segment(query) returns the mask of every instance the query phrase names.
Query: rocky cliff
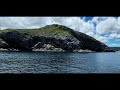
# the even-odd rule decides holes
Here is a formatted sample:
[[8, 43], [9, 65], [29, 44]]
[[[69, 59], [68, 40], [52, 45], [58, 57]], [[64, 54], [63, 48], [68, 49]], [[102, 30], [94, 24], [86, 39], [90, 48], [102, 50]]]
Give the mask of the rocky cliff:
[[44, 27], [37, 29], [25, 29], [3, 30], [0, 33], [0, 37], [2, 41], [2, 44], [0, 41], [0, 47], [2, 48], [6, 48], [10, 50], [12, 50], [16, 49], [22, 51], [34, 51], [38, 50], [42, 51], [46, 50], [65, 51], [78, 51], [82, 49], [83, 50], [89, 50], [99, 52], [108, 52], [113, 51], [106, 45], [97, 40], [92, 37], [80, 32], [75, 31], [67, 27], [60, 25], [54, 24], [52, 25], [48, 25]]

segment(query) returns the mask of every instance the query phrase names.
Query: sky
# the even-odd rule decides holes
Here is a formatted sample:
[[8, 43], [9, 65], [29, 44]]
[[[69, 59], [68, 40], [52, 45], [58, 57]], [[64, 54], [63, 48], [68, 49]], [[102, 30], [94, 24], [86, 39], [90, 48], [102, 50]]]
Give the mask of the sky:
[[11, 28], [18, 29], [22, 29], [37, 28], [44, 27], [46, 25], [54, 24], [58, 24], [63, 25], [75, 30], [76, 31], [82, 32], [93, 37], [98, 40], [102, 42], [111, 47], [120, 47], [120, 17], [97, 17], [99, 16], [95, 17], [87, 16], [88, 17], [84, 16], [79, 16], [81, 17], [0, 17], [0, 30], [9, 29], [7, 28], [13, 29]]

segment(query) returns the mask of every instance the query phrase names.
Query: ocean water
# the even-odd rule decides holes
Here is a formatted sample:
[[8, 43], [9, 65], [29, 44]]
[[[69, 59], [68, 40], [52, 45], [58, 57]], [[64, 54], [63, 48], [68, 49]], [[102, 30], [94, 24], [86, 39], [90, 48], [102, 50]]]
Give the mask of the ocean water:
[[22, 52], [12, 51], [14, 52], [6, 51], [0, 51], [0, 73], [36, 73], [120, 73], [120, 52], [99, 52], [101, 53], [96, 52], [92, 52], [88, 53], [84, 52], [80, 53], [81, 52]]

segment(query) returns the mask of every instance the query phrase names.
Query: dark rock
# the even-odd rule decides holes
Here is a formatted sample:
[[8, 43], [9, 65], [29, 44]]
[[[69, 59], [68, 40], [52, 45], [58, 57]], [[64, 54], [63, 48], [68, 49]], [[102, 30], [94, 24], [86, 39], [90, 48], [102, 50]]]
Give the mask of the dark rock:
[[0, 39], [0, 48], [5, 49], [9, 48], [9, 46], [4, 40]]
[[30, 38], [30, 36], [26, 34], [18, 32], [19, 31], [13, 31], [9, 32], [0, 34], [0, 38], [1, 38], [9, 45], [11, 49], [14, 48], [12, 49], [17, 49], [22, 51], [26, 51], [27, 49], [27, 51], [31, 50], [29, 51], [33, 50], [29, 47], [31, 47]]

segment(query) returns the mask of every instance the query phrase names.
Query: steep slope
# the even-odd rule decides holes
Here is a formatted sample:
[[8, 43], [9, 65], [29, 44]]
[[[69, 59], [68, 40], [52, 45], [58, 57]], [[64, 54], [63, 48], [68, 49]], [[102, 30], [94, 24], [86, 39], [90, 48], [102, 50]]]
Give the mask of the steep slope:
[[75, 31], [67, 27], [60, 25], [54, 24], [52, 25], [48, 25], [44, 27], [37, 29], [16, 29], [12, 30], [8, 29], [6, 30], [0, 31], [0, 38], [6, 42], [10, 47], [11, 48], [20, 50], [25, 51], [23, 50], [31, 51], [37, 49], [41, 49], [46, 44], [50, 44], [46, 46], [51, 46], [55, 48], [59, 48], [66, 51], [79, 51], [81, 49], [86, 49], [99, 52], [105, 51], [113, 51], [106, 45], [97, 40], [92, 37], [80, 32]]

